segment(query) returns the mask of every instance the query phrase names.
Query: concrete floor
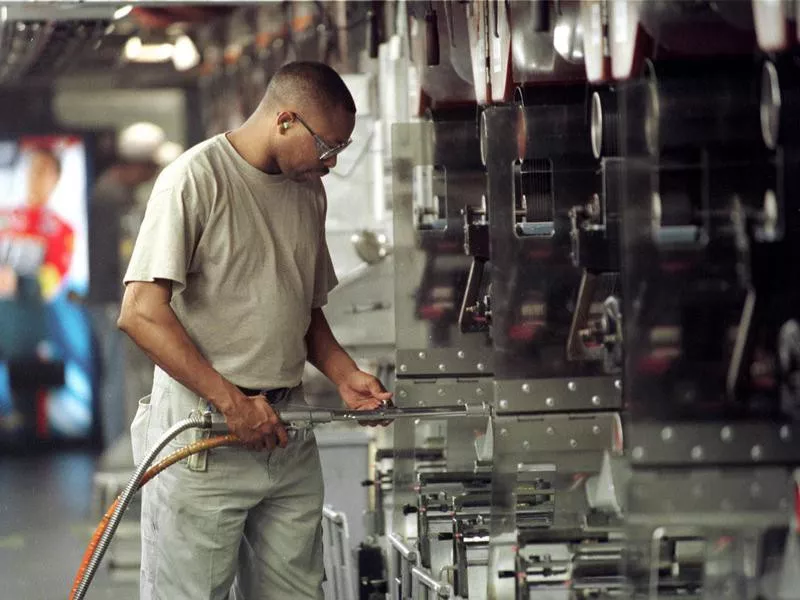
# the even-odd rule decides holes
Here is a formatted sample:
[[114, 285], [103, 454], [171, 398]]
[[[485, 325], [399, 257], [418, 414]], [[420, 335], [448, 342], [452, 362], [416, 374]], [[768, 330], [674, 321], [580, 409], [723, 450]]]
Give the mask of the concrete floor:
[[[32, 457], [0, 457], [0, 583], [0, 599], [64, 600], [68, 597], [74, 576], [96, 521], [92, 508], [92, 481], [98, 457], [90, 452], [71, 451]], [[137, 582], [112, 580], [107, 569], [102, 565], [87, 595], [87, 600], [132, 600], [138, 597]]]

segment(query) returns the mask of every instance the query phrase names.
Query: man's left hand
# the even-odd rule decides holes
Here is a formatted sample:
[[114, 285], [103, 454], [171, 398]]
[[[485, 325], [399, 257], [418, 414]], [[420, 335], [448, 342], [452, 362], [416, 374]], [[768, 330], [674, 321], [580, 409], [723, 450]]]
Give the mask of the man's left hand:
[[392, 393], [387, 391], [377, 378], [365, 372], [358, 370], [352, 372], [343, 383], [339, 385], [339, 393], [348, 408], [356, 410], [377, 410], [389, 403], [392, 397]]

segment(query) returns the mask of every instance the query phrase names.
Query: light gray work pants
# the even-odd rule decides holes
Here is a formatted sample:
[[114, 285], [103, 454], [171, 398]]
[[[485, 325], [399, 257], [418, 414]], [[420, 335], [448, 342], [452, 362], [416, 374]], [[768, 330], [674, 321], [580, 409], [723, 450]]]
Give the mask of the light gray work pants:
[[[191, 465], [184, 461], [165, 470], [143, 488], [141, 527], [142, 553], [140, 584], [140, 600], [263, 600], [322, 599], [323, 562], [321, 521], [324, 489], [318, 451], [313, 433], [306, 431], [295, 437], [285, 449], [257, 452], [238, 447], [224, 447], [212, 450]], [[131, 428], [134, 458], [137, 464], [168, 427], [189, 415], [190, 411], [205, 408], [205, 402], [156, 367], [152, 396], [142, 400]], [[180, 434], [163, 452], [163, 456], [195, 440], [197, 433], [191, 430]], [[291, 404], [303, 402], [302, 387], [292, 393]]]

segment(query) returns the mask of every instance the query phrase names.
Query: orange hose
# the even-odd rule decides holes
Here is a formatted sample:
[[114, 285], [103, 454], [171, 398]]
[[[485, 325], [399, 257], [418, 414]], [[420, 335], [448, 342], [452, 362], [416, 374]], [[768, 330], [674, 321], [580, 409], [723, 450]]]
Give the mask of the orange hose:
[[[236, 445], [240, 443], [239, 438], [232, 434], [201, 440], [180, 449], [170, 454], [158, 463], [148, 469], [137, 487], [137, 491], [144, 485], [165, 469], [191, 455], [220, 446], [229, 445]], [[69, 600], [74, 600], [78, 587], [88, 566], [89, 561], [107, 527], [120, 499], [119, 495], [111, 505], [102, 518], [91, 537], [74, 580]]]

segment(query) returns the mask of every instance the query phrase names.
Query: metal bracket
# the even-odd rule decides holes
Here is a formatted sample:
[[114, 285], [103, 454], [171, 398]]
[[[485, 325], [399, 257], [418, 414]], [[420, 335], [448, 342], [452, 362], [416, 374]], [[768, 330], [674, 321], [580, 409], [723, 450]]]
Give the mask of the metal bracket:
[[622, 406], [622, 379], [610, 377], [577, 377], [575, 378], [564, 378], [520, 380], [496, 380], [494, 384], [497, 401], [496, 406], [498, 414], [527, 412], [538, 413], [581, 411], [616, 410]]
[[577, 416], [572, 415], [508, 416], [494, 418], [494, 430], [504, 447], [515, 449], [515, 453], [556, 452], [597, 451], [609, 450], [613, 453], [620, 453], [622, 449], [622, 427], [619, 413], [600, 413]]
[[790, 473], [784, 468], [758, 468], [746, 467], [739, 469], [696, 469], [688, 471], [682, 469], [635, 471], [629, 485], [627, 521], [631, 524], [706, 526], [728, 527], [735, 523], [737, 528], [747, 524], [756, 526], [787, 525], [790, 519], [791, 496]]
[[493, 355], [491, 347], [478, 350], [472, 349], [446, 348], [432, 348], [416, 350], [398, 349], [396, 355], [397, 373], [398, 377], [433, 376], [443, 377], [474, 376], [479, 377], [493, 375]]
[[473, 405], [478, 406], [484, 403], [490, 404], [493, 400], [492, 378], [461, 379], [457, 378], [429, 379], [405, 379], [397, 378], [395, 385], [394, 403], [399, 407], [434, 407], [464, 405]]
[[800, 460], [800, 427], [796, 424], [786, 424], [747, 422], [713, 422], [649, 423], [634, 422], [626, 430], [627, 445], [634, 469], [649, 465], [691, 465], [707, 467], [713, 465], [788, 464], [797, 464]]

